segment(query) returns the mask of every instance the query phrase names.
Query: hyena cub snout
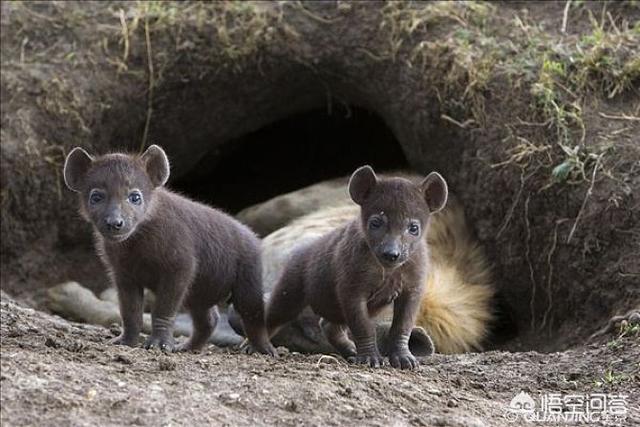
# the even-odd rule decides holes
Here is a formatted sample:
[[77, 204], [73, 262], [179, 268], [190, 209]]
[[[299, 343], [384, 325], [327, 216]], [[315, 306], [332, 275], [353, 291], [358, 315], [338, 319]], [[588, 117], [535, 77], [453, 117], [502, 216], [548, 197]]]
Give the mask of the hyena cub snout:
[[85, 197], [85, 209], [91, 221], [105, 238], [113, 240], [123, 240], [130, 236], [135, 230], [137, 226], [146, 215], [147, 206], [144, 202], [144, 196], [138, 188], [132, 188], [124, 182], [121, 183], [115, 182], [116, 188], [109, 190], [104, 190], [96, 188], [92, 188], [89, 192], [88, 197]]
[[381, 236], [368, 232], [367, 236], [374, 254], [380, 263], [388, 267], [400, 266], [407, 261], [415, 249], [413, 240], [419, 241], [421, 227], [421, 223], [427, 219], [414, 219], [410, 225], [399, 227], [399, 230], [393, 230], [389, 229]]

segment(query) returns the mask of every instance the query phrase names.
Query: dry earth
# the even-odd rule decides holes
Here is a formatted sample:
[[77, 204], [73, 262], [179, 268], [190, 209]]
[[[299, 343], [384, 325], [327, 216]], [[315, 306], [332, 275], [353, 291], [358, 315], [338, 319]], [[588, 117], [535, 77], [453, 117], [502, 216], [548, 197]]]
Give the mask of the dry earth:
[[559, 393], [563, 395], [603, 393], [627, 395], [627, 419], [614, 425], [640, 425], [639, 352], [638, 335], [589, 345], [559, 353], [520, 352], [516, 353], [493, 351], [483, 353], [447, 356], [437, 355], [427, 360], [414, 373], [385, 367], [377, 370], [350, 366], [336, 359], [314, 355], [284, 354], [279, 360], [211, 347], [201, 354], [162, 354], [158, 352], [112, 346], [106, 343], [117, 331], [74, 323], [22, 306], [3, 294], [1, 306], [1, 420], [3, 426], [48, 425], [282, 425], [355, 425], [482, 426], [527, 425], [522, 420], [512, 423], [504, 417], [511, 400], [519, 390], [527, 392], [538, 402], [539, 394]]

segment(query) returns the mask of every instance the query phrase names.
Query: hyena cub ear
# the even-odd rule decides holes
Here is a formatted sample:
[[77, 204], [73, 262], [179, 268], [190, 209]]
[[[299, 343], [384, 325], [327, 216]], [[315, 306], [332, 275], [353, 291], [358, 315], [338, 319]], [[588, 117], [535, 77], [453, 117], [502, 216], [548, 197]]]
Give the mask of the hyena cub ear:
[[370, 166], [366, 165], [359, 168], [352, 174], [348, 186], [349, 195], [354, 202], [360, 205], [363, 203], [377, 184], [377, 178], [374, 171]]
[[448, 187], [446, 182], [440, 174], [436, 172], [431, 172], [422, 182], [420, 186], [428, 206], [430, 213], [437, 212], [444, 208], [448, 198]]
[[169, 178], [170, 168], [168, 158], [164, 150], [159, 145], [152, 145], [147, 148], [147, 150], [142, 154], [141, 159], [146, 169], [146, 171], [153, 185], [157, 187], [165, 184]]
[[71, 191], [80, 192], [82, 188], [82, 182], [87, 172], [92, 165], [93, 159], [85, 150], [79, 147], [75, 147], [67, 156], [65, 162], [63, 172], [65, 184]]

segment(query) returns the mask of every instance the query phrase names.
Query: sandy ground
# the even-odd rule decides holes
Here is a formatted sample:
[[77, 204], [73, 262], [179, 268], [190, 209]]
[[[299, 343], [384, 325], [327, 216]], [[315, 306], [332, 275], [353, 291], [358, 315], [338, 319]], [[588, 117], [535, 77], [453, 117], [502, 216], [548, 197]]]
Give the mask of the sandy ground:
[[107, 342], [117, 331], [70, 322], [20, 305], [3, 295], [1, 306], [1, 420], [3, 426], [46, 425], [238, 425], [413, 425], [472, 426], [526, 425], [523, 421], [511, 422], [505, 416], [512, 398], [520, 391], [528, 392], [537, 403], [541, 396], [551, 393], [584, 395], [598, 393], [626, 395], [626, 420], [599, 425], [640, 425], [640, 348], [638, 336], [608, 337], [608, 341], [553, 354], [494, 352], [449, 356], [437, 355], [424, 361], [418, 371], [406, 372], [387, 367], [376, 369], [350, 366], [340, 360], [328, 356], [291, 354], [281, 347], [282, 356], [278, 360], [259, 355], [243, 355], [232, 350], [210, 347], [201, 354], [163, 354], [146, 350], [111, 346]]

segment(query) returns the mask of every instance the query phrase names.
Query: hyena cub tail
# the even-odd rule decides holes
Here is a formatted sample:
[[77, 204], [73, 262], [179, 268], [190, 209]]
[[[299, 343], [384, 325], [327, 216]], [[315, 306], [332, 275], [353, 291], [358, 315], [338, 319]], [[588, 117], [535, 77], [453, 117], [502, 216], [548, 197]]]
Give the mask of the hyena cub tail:
[[481, 343], [486, 338], [493, 316], [492, 308], [495, 291], [490, 268], [484, 252], [472, 234], [466, 222], [462, 205], [452, 197], [445, 208], [432, 216], [426, 239], [430, 247], [431, 265], [426, 287], [416, 324], [425, 328], [432, 338], [437, 351], [441, 353], [459, 353], [481, 349]]

